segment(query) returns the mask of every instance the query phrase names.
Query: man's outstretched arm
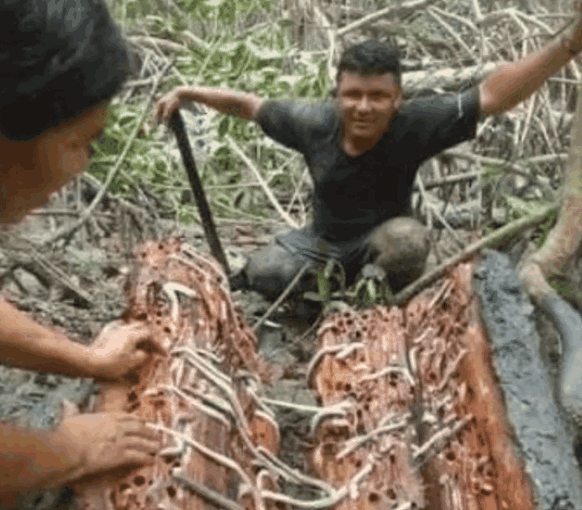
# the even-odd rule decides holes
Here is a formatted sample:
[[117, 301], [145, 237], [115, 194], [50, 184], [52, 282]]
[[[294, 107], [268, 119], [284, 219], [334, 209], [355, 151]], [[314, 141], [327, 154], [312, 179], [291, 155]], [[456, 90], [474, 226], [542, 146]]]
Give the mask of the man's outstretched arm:
[[543, 83], [582, 50], [582, 7], [578, 7], [578, 18], [572, 27], [566, 30], [546, 46], [516, 62], [501, 65], [487, 78], [480, 85], [480, 97], [481, 115], [487, 115], [494, 114], [509, 110], [532, 95]]
[[172, 115], [181, 105], [185, 101], [193, 101], [202, 103], [222, 113], [233, 115], [246, 120], [251, 120], [255, 119], [263, 100], [254, 94], [243, 93], [206, 87], [193, 87], [183, 86], [174, 89], [157, 102], [155, 109], [155, 117], [157, 121], [165, 120], [169, 119]]
[[148, 357], [143, 347], [151, 346], [154, 351], [162, 352], [164, 348], [153, 340], [146, 325], [141, 323], [125, 324], [111, 323], [89, 347], [72, 342], [65, 336], [42, 326], [31, 320], [0, 296], [0, 363], [13, 365], [17, 367], [65, 375], [72, 377], [91, 377], [101, 381], [115, 381], [139, 367]]

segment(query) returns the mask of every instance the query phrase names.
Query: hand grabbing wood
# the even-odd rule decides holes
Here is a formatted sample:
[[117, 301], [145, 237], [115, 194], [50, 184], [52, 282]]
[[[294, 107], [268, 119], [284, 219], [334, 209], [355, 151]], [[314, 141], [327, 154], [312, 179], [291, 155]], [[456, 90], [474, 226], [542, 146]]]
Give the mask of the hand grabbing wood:
[[148, 358], [148, 352], [165, 352], [164, 347], [153, 339], [147, 326], [143, 323], [137, 322], [126, 324], [121, 321], [115, 321], [104, 328], [90, 348], [90, 356], [91, 372], [97, 381], [117, 381], [134, 372], [141, 367]]

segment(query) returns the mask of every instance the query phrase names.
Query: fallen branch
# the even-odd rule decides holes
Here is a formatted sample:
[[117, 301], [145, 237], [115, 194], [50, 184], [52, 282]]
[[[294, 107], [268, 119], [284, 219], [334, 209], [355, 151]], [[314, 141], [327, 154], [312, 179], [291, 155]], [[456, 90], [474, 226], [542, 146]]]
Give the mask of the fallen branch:
[[272, 204], [289, 226], [293, 228], [299, 228], [298, 224], [286, 213], [263, 178], [255, 165], [245, 153], [240, 148], [236, 142], [228, 135], [225, 137], [230, 146], [239, 156], [254, 174]]
[[433, 69], [409, 72], [402, 75], [404, 98], [408, 99], [423, 91], [456, 91], [469, 82], [478, 83], [498, 67], [498, 63], [491, 62], [486, 64], [460, 68], [459, 69], [449, 68], [437, 70]]
[[545, 220], [550, 214], [558, 210], [560, 204], [554, 203], [537, 212], [512, 222], [493, 232], [489, 235], [473, 243], [457, 254], [447, 260], [422, 277], [411, 284], [404, 289], [393, 298], [392, 305], [399, 306], [427, 287], [435, 282], [448, 270], [454, 266], [470, 257], [483, 248], [494, 248], [507, 240], [507, 238], [515, 236]]
[[93, 300], [90, 294], [86, 293], [77, 285], [61, 270], [56, 266], [44, 255], [36, 250], [31, 242], [15, 234], [8, 232], [2, 233], [3, 241], [1, 244], [5, 247], [10, 246], [18, 247], [18, 250], [6, 250], [11, 252], [9, 257], [15, 259], [8, 273], [20, 267], [35, 275], [40, 280], [48, 287], [52, 286], [56, 283], [72, 293], [81, 303], [84, 308], [91, 308], [93, 305]]
[[310, 263], [305, 263], [298, 272], [293, 279], [276, 300], [259, 320], [253, 327], [253, 331], [256, 332], [260, 327], [270, 316], [283, 302], [298, 283], [307, 270], [310, 266]]
[[169, 40], [164, 39], [150, 36], [134, 36], [128, 38], [129, 42], [136, 45], [151, 46], [157, 49], [165, 50], [167, 52], [187, 52], [188, 48], [182, 45]]
[[337, 36], [341, 37], [350, 32], [354, 31], [374, 22], [384, 17], [389, 16], [402, 18], [424, 9], [433, 3], [436, 3], [436, 0], [417, 0], [397, 6], [392, 6], [381, 9], [358, 20], [342, 28], [337, 30]]

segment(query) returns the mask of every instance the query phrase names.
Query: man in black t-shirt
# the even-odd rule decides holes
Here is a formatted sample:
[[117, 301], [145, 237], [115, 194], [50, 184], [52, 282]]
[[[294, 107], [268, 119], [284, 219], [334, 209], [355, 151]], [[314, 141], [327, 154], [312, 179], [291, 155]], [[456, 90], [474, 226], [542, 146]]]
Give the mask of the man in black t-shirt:
[[219, 111], [257, 122], [269, 137], [304, 154], [314, 183], [314, 222], [307, 227], [278, 236], [271, 245], [253, 254], [241, 274], [231, 280], [235, 287], [246, 287], [270, 295], [282, 292], [305, 264], [314, 265], [332, 258], [343, 264], [350, 284], [364, 264], [371, 263], [383, 270], [393, 291], [398, 291], [422, 274], [429, 251], [427, 228], [407, 216], [416, 171], [423, 162], [447, 148], [474, 137], [478, 120], [483, 116], [508, 110], [527, 98], [550, 76], [575, 56], [582, 47], [582, 24], [579, 19], [560, 39], [517, 62], [501, 66], [477, 87], [455, 95], [418, 99], [403, 106], [399, 60], [394, 52], [383, 43], [372, 40], [350, 47], [343, 54], [338, 65], [336, 98], [334, 102], [313, 104], [282, 100], [263, 100], [255, 95], [198, 87], [178, 87], [157, 103], [156, 119], [168, 119], [184, 100], [200, 101]]

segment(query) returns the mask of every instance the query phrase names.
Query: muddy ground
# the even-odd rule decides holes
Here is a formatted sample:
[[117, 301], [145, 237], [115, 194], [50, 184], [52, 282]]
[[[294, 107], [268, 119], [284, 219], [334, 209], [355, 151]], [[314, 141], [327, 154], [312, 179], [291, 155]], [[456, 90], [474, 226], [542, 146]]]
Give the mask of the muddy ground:
[[[51, 249], [26, 250], [26, 242], [5, 240], [0, 246], [0, 289], [2, 294], [21, 309], [42, 323], [65, 332], [72, 341], [89, 344], [104, 325], [119, 318], [126, 302], [121, 288], [132, 259], [131, 248], [139, 242], [139, 234], [130, 239], [113, 227], [109, 236], [78, 235], [69, 243], [61, 242]], [[72, 402], [82, 409], [98, 388], [92, 381], [38, 373], [0, 366], [0, 420], [12, 422], [24, 427], [51, 429], [59, 424], [64, 399]], [[306, 389], [304, 376], [308, 362], [316, 350], [314, 316], [309, 319], [295, 316], [293, 302], [281, 307], [258, 332], [260, 350], [269, 361], [280, 367], [280, 378], [274, 386], [266, 388], [267, 398], [309, 405], [316, 404], [313, 395]], [[310, 472], [309, 457], [312, 446], [307, 433], [309, 417], [294, 410], [279, 408], [277, 414], [282, 440], [281, 458], [288, 464], [304, 472]], [[543, 366], [533, 363], [537, 376], [542, 372], [548, 375], [540, 392], [547, 395], [546, 404], [551, 407], [561, 431], [566, 426], [560, 419], [550, 396], [557, 371], [557, 333], [541, 314], [524, 313], [522, 325], [546, 340], [537, 344]], [[268, 243], [272, 234], [281, 230], [281, 226], [259, 227], [241, 222], [223, 222], [218, 225], [219, 234], [234, 266], [241, 263], [240, 254], [251, 251]], [[71, 510], [77, 507], [70, 489], [56, 493], [31, 492], [19, 502], [18, 508], [29, 510]], [[36, 215], [29, 218], [13, 231], [21, 238], [37, 243], [67, 221], [60, 219], [57, 223], [46, 216]], [[208, 251], [202, 228], [178, 226], [173, 221], [164, 221], [157, 224], [156, 236], [183, 235], [185, 242], [202, 251]], [[232, 296], [241, 305], [252, 325], [270, 306], [257, 293], [239, 291]], [[571, 508], [572, 494], [560, 486], [547, 493], [555, 496], [554, 505], [545, 500], [542, 508]], [[508, 285], [499, 280], [490, 283], [485, 269], [480, 280], [514, 296], [516, 282]], [[69, 278], [65, 284], [51, 273], [47, 276], [41, 268], [47, 260]], [[442, 258], [450, 255], [452, 242], [445, 232], [438, 243]], [[550, 467], [546, 477], [549, 481], [564, 479], [563, 473]], [[488, 271], [496, 271], [502, 266], [508, 275], [512, 270], [498, 261]], [[308, 494], [295, 492], [293, 487], [283, 487], [288, 494], [308, 498]], [[464, 241], [472, 241], [474, 235], [468, 232], [457, 231]], [[490, 299], [489, 304], [497, 314], [505, 312]], [[542, 445], [537, 436], [526, 453]], [[556, 464], [555, 449], [548, 452], [552, 466]], [[575, 469], [575, 462], [570, 454], [567, 469]], [[567, 441], [561, 435], [558, 449]], [[520, 418], [518, 406], [515, 411], [518, 424]], [[430, 265], [437, 263], [433, 252]], [[153, 235], [144, 230], [140, 237]], [[82, 289], [83, 296], [77, 295], [75, 289]], [[546, 466], [547, 458], [538, 462]]]

